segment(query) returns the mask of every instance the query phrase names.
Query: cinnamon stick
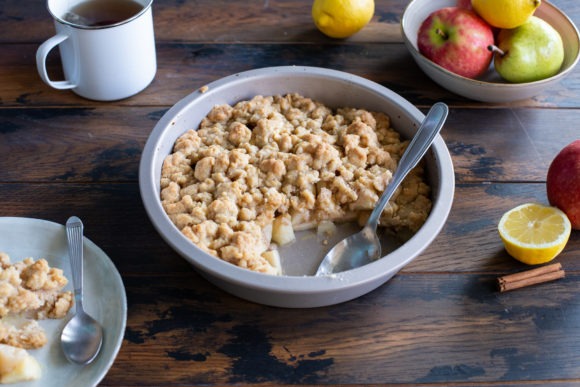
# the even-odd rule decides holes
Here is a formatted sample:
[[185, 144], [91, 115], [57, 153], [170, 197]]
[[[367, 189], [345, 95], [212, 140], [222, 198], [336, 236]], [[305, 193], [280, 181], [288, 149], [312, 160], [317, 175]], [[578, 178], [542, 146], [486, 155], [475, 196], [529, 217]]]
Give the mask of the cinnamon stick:
[[565, 272], [559, 262], [534, 269], [522, 272], [504, 276], [498, 278], [498, 283], [500, 292], [504, 292], [533, 285], [551, 281], [565, 277]]

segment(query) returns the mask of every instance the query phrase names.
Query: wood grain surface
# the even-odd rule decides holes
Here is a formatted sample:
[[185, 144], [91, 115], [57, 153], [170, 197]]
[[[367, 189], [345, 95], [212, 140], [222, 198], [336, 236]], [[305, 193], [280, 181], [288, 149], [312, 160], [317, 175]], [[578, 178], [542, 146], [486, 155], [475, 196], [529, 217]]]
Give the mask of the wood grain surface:
[[[465, 99], [441, 88], [420, 71], [402, 42], [399, 22], [408, 0], [377, 0], [375, 15], [367, 27], [348, 40], [329, 39], [316, 30], [310, 17], [311, 1], [154, 0], [153, 8], [159, 69], [153, 83], [140, 94], [122, 101], [103, 103], [82, 99], [71, 92], [54, 90], [42, 83], [36, 71], [35, 54], [39, 45], [55, 33], [44, 0], [0, 0], [0, 208], [2, 216], [38, 218], [63, 223], [72, 212], [84, 220], [86, 236], [106, 252], [122, 275], [129, 303], [127, 326], [122, 348], [101, 386], [288, 385], [327, 384], [437, 386], [580, 386], [580, 231], [574, 231], [564, 252], [557, 258], [567, 272], [564, 279], [502, 294], [497, 291], [496, 277], [530, 268], [508, 257], [497, 234], [497, 223], [504, 212], [524, 202], [547, 203], [545, 180], [550, 162], [563, 146], [580, 137], [580, 71], [576, 69], [559, 84], [532, 99], [506, 104], [487, 104]], [[306, 65], [333, 68], [368, 78], [397, 92], [425, 112], [434, 102], [444, 101], [452, 108], [442, 134], [452, 157], [456, 176], [455, 198], [449, 219], [434, 243], [389, 282], [361, 298], [339, 305], [305, 310], [273, 308], [244, 301], [215, 287], [201, 276], [161, 239], [149, 220], [140, 200], [138, 170], [142, 149], [155, 124], [170, 107], [186, 95], [219, 78], [245, 70], [278, 65]], [[580, 25], [580, 1], [556, 0], [552, 3], [566, 12], [576, 25]], [[62, 77], [59, 54], [49, 55], [49, 70], [53, 77]]]

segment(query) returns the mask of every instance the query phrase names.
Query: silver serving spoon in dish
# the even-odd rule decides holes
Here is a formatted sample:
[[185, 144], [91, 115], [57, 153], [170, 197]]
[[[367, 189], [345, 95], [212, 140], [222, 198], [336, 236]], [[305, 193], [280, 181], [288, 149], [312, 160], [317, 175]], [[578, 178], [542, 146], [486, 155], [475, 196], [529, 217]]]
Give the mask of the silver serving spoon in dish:
[[68, 219], [66, 225], [66, 230], [68, 245], [68, 249], [71, 262], [74, 289], [76, 313], [63, 329], [61, 336], [61, 342], [62, 348], [67, 359], [73, 363], [82, 364], [87, 364], [93, 361], [99, 352], [103, 341], [103, 330], [101, 325], [84, 311], [83, 306], [83, 225], [81, 221], [78, 217], [73, 216]]
[[320, 276], [341, 272], [362, 266], [378, 259], [381, 255], [381, 246], [376, 231], [381, 213], [395, 191], [406, 176], [418, 163], [424, 155], [441, 129], [448, 115], [448, 108], [446, 104], [440, 102], [433, 105], [401, 158], [391, 181], [379, 199], [366, 224], [361, 231], [344, 239], [333, 247], [326, 255], [322, 261], [315, 275]]

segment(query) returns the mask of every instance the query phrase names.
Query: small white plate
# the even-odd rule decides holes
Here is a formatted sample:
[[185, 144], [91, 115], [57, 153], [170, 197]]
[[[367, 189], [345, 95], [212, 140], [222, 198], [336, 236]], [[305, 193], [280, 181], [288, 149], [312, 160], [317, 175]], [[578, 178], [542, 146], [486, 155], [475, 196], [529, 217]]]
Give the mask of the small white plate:
[[[64, 326], [74, 311], [74, 306], [66, 318], [59, 320], [39, 320], [40, 325], [47, 331], [48, 343], [42, 348], [28, 351], [40, 362], [42, 369], [42, 377], [34, 382], [10, 384], [15, 387], [60, 387], [95, 386], [102, 380], [112, 365], [121, 346], [126, 325], [127, 309], [126, 295], [121, 276], [112, 262], [101, 249], [85, 237], [84, 242], [84, 290], [83, 305], [86, 311], [104, 326], [104, 340], [100, 353], [92, 363], [86, 366], [75, 365], [68, 362], [62, 353], [59, 337]], [[67, 247], [65, 229], [63, 225], [39, 219], [8, 217], [0, 217], [0, 251], [7, 253], [13, 263], [28, 257], [35, 259], [45, 258], [51, 267], [62, 268], [69, 282], [65, 289], [73, 291], [72, 279]]]

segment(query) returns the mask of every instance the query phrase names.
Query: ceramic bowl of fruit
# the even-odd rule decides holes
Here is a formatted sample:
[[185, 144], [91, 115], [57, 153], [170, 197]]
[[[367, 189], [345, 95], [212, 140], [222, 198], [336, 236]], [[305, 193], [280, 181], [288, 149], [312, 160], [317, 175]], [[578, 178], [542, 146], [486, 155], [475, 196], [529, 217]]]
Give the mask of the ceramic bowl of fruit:
[[[430, 245], [446, 222], [454, 197], [454, 170], [448, 150], [441, 136], [437, 136], [417, 173], [401, 191], [400, 198], [391, 208], [397, 216], [383, 224], [404, 230], [410, 223], [415, 230], [402, 238], [381, 230], [382, 257], [364, 266], [335, 274], [315, 277], [316, 269], [329, 249], [343, 238], [361, 229], [354, 217], [370, 213], [391, 172], [381, 172], [381, 167], [396, 166], [385, 152], [403, 152], [404, 142], [414, 135], [424, 116], [415, 106], [385, 87], [353, 74], [315, 67], [282, 66], [247, 71], [214, 81], [185, 97], [164, 114], [153, 130], [143, 150], [139, 173], [140, 192], [149, 218], [163, 239], [204, 277], [217, 286], [241, 298], [268, 305], [294, 308], [327, 306], [350, 300], [370, 292], [386, 282]], [[348, 187], [357, 183], [356, 191]]]
[[[580, 46], [580, 37], [577, 27], [561, 10], [545, 0], [495, 0], [491, 1], [472, 0], [413, 0], [407, 5], [400, 23], [405, 44], [419, 67], [436, 83], [454, 93], [470, 99], [486, 102], [499, 103], [522, 100], [537, 96], [553, 87], [571, 72], [579, 60]], [[524, 8], [509, 9], [511, 5]]]

